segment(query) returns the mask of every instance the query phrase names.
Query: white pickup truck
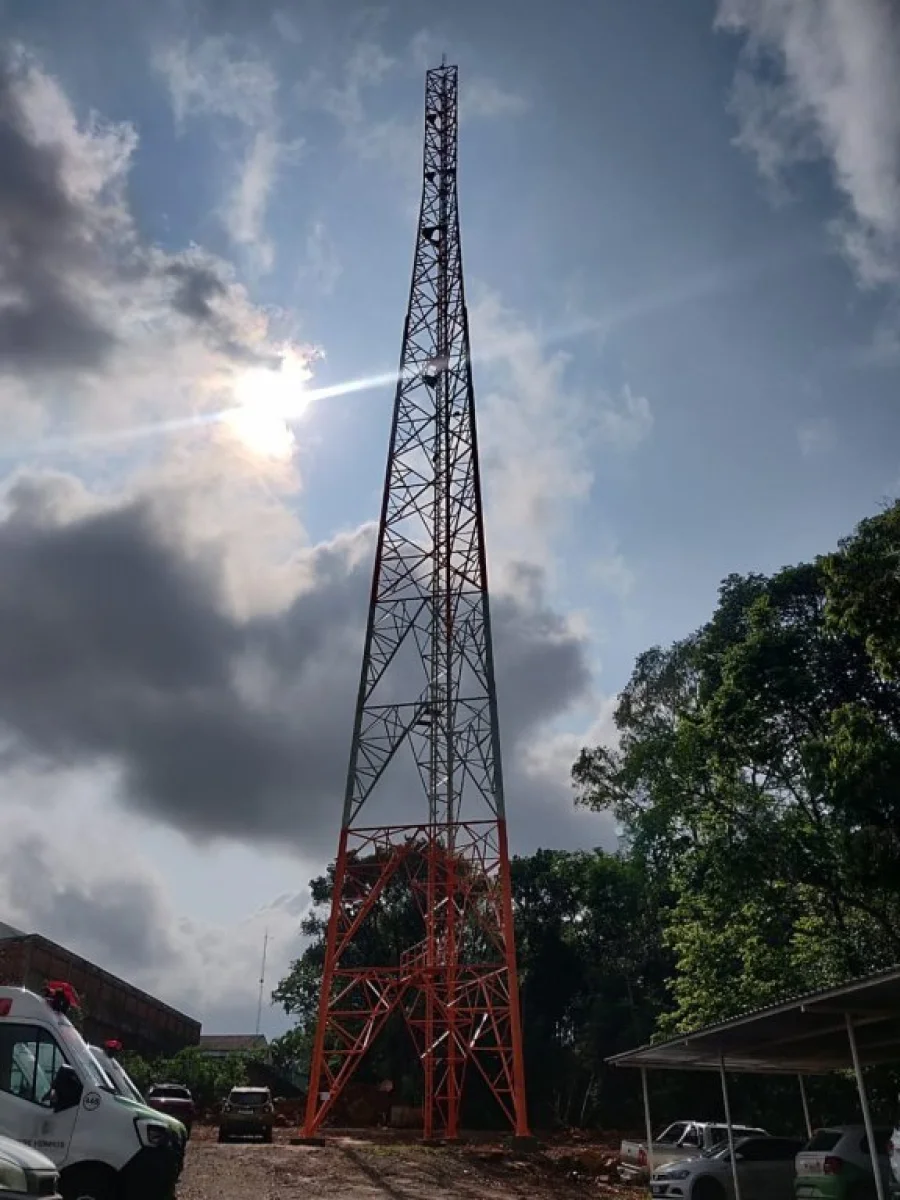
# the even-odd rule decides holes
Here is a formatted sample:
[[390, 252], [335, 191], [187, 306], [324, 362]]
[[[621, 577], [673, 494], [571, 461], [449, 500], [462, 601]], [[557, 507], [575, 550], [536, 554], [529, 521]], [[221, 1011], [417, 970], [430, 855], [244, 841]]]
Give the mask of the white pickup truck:
[[[654, 1139], [652, 1146], [652, 1169], [655, 1170], [666, 1163], [695, 1156], [728, 1138], [728, 1128], [723, 1122], [680, 1121], [672, 1124]], [[646, 1182], [650, 1177], [651, 1165], [646, 1142], [625, 1140], [620, 1145], [619, 1177], [624, 1182]], [[768, 1136], [767, 1132], [759, 1128], [740, 1125], [732, 1125], [733, 1136]]]

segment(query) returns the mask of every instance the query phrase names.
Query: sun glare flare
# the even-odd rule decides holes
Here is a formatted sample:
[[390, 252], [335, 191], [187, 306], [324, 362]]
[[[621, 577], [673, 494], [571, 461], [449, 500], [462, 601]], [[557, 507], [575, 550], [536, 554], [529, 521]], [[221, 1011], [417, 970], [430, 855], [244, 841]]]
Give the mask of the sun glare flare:
[[285, 353], [279, 368], [253, 367], [242, 372], [234, 381], [234, 396], [238, 405], [225, 415], [225, 424], [246, 449], [263, 458], [283, 461], [291, 458], [297, 441], [290, 424], [304, 412], [312, 398], [306, 387], [312, 376], [308, 361], [293, 352]]

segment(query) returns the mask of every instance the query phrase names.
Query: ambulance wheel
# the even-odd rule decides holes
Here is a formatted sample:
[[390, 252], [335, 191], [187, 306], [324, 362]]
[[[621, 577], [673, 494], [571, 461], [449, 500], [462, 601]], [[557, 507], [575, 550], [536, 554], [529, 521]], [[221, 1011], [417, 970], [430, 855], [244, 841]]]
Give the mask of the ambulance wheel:
[[76, 1167], [62, 1173], [61, 1186], [63, 1200], [115, 1200], [117, 1189], [115, 1176], [111, 1171], [98, 1167]]

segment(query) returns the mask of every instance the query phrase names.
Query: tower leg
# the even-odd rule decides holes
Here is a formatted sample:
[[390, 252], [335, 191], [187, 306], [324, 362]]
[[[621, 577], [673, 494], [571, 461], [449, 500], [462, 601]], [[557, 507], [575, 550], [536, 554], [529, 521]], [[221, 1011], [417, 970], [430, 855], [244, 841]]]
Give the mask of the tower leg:
[[502, 818], [498, 823], [498, 836], [501, 879], [502, 915], [509, 994], [510, 1022], [510, 1033], [513, 1075], [513, 1102], [515, 1117], [515, 1134], [517, 1138], [528, 1139], [530, 1135], [528, 1123], [519, 989], [515, 945], [515, 935], [510, 882], [511, 874], [510, 870], [506, 821]]
[[305, 1118], [302, 1134], [303, 1138], [313, 1138], [317, 1132], [324, 1115], [319, 1100], [324, 1064], [326, 1038], [328, 1026], [328, 1011], [334, 985], [334, 975], [336, 960], [337, 939], [343, 889], [345, 885], [348, 835], [346, 827], [342, 827], [340, 835], [334, 878], [334, 883], [326, 942], [326, 955], [319, 998], [318, 1015], [310, 1073]]

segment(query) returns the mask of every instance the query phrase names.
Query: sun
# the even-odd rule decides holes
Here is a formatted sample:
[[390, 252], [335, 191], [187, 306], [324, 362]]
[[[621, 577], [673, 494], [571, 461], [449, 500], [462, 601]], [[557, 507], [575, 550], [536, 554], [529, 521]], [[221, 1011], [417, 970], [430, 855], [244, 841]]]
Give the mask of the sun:
[[301, 415], [311, 401], [305, 388], [312, 375], [308, 361], [292, 351], [284, 354], [279, 368], [255, 367], [243, 371], [235, 378], [233, 387], [236, 406], [225, 415], [225, 422], [233, 434], [247, 450], [262, 458], [285, 461], [292, 457], [296, 442], [290, 423]]

